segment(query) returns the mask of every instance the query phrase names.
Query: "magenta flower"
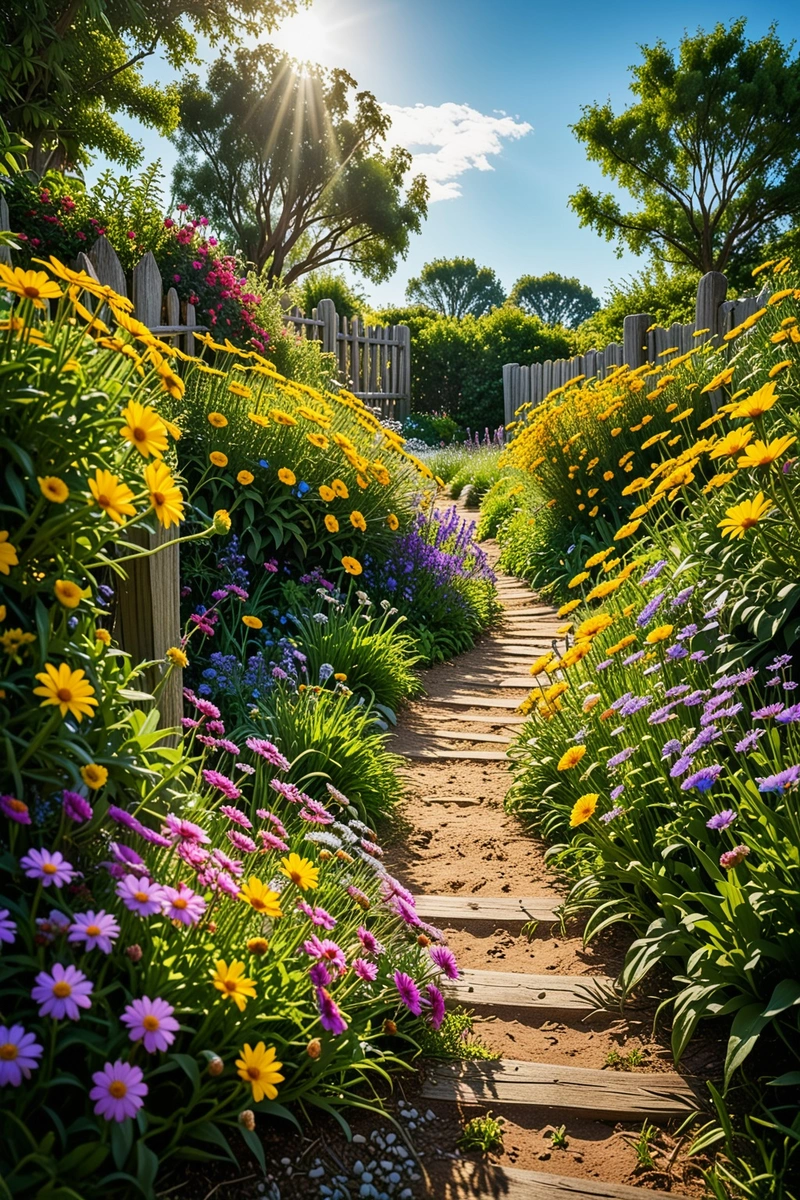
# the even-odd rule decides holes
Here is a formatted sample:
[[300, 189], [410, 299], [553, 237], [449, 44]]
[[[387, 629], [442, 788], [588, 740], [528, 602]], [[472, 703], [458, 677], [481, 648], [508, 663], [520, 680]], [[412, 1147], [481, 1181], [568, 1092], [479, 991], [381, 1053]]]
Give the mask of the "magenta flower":
[[421, 997], [416, 982], [407, 974], [399, 970], [394, 973], [394, 983], [403, 1004], [414, 1015], [419, 1016], [421, 1012]]
[[195, 708], [206, 717], [217, 720], [221, 717], [221, 713], [218, 707], [211, 702], [203, 698], [192, 697], [192, 702]]
[[182, 924], [188, 926], [196, 925], [205, 911], [207, 906], [205, 900], [182, 883], [176, 888], [164, 886], [162, 890], [162, 911], [170, 920], [176, 920]]
[[52, 885], [59, 888], [70, 882], [76, 874], [71, 864], [65, 860], [59, 851], [49, 852], [43, 849], [32, 849], [20, 859], [20, 865], [25, 871], [26, 876], [39, 882], [46, 888]]
[[165, 819], [164, 826], [166, 832], [172, 834], [174, 838], [183, 841], [199, 843], [208, 843], [211, 839], [200, 826], [190, 821], [181, 818], [173, 814], [169, 814]]
[[162, 887], [144, 875], [138, 878], [134, 874], [129, 874], [117, 885], [116, 894], [120, 897], [127, 908], [142, 917], [151, 916], [160, 911], [162, 899]]
[[63, 810], [67, 818], [78, 824], [91, 820], [93, 813], [92, 807], [81, 794], [65, 789], [62, 795]]
[[205, 781], [208, 785], [220, 791], [230, 800], [237, 800], [241, 795], [240, 789], [226, 776], [220, 772], [208, 769], [203, 769], [202, 773]]
[[287, 837], [287, 831], [278, 817], [270, 811], [262, 808], [257, 810], [256, 815], [262, 820], [268, 821], [274, 826], [277, 833], [283, 838]]
[[184, 842], [179, 842], [176, 847], [176, 854], [185, 862], [198, 871], [209, 858], [209, 851], [203, 847], [193, 842], [186, 841]]
[[330, 783], [326, 783], [326, 788], [333, 799], [343, 807], [347, 807], [350, 803], [348, 798], [343, 793], [337, 789]]
[[221, 814], [242, 827], [246, 829], [253, 829], [252, 823], [249, 819], [238, 807], [229, 805], [222, 805], [219, 810]]
[[143, 839], [150, 843], [161, 847], [168, 848], [173, 845], [173, 841], [154, 830], [142, 825], [138, 832]]
[[249, 736], [246, 740], [246, 745], [252, 752], [257, 754], [265, 759], [275, 768], [282, 771], [288, 771], [291, 765], [274, 744], [266, 739], [261, 739]]
[[745, 845], [741, 844], [735, 847], [731, 850], [723, 853], [720, 857], [720, 865], [724, 870], [729, 870], [741, 864], [750, 852], [749, 848]]
[[11, 820], [19, 824], [30, 825], [31, 821], [28, 805], [24, 802], [10, 795], [4, 794], [0, 796], [0, 811]]
[[425, 989], [426, 999], [422, 1002], [430, 1006], [429, 1022], [434, 1030], [438, 1030], [443, 1022], [445, 1015], [445, 1003], [444, 998], [439, 988], [432, 984], [428, 984]]
[[232, 741], [228, 739], [220, 739], [218, 743], [219, 748], [235, 756], [240, 755], [240, 748]]
[[32, 999], [40, 1005], [39, 1016], [50, 1016], [57, 1021], [62, 1019], [79, 1020], [79, 1008], [91, 1008], [90, 995], [93, 989], [93, 984], [82, 972], [72, 965], [65, 967], [59, 963], [55, 963], [51, 973], [41, 972], [36, 976], [36, 984], [31, 993]]
[[164, 1051], [174, 1042], [176, 1032], [180, 1029], [179, 1022], [173, 1017], [174, 1007], [160, 997], [152, 1000], [145, 996], [131, 1002], [125, 1009], [120, 1018], [121, 1022], [129, 1026], [129, 1036], [132, 1042], [143, 1041], [145, 1050], [149, 1053]]
[[323, 1028], [335, 1036], [339, 1035], [347, 1030], [348, 1026], [334, 1000], [324, 987], [319, 987], [317, 991], [317, 998], [320, 1014], [320, 1022]]
[[276, 779], [270, 780], [270, 787], [277, 792], [290, 803], [300, 804], [309, 798], [297, 788], [294, 784]]
[[265, 830], [259, 830], [258, 834], [266, 851], [273, 851], [288, 852], [290, 848], [288, 844], [275, 834]]
[[335, 918], [323, 908], [311, 906], [305, 900], [301, 899], [296, 902], [296, 907], [308, 917], [314, 925], [325, 929], [329, 931], [336, 927], [337, 922]]
[[354, 973], [361, 979], [366, 982], [374, 982], [378, 973], [378, 965], [361, 958], [356, 958], [352, 964]]
[[454, 980], [459, 978], [459, 971], [455, 956], [451, 950], [445, 946], [435, 946], [428, 950], [432, 961], [447, 978]]
[[360, 843], [363, 850], [368, 854], [374, 857], [381, 858], [383, 857], [383, 851], [381, 847], [375, 843], [365, 838], [362, 838]]
[[316, 934], [309, 939], [305, 941], [302, 946], [303, 951], [310, 956], [324, 962], [329, 968], [334, 969], [339, 973], [343, 973], [346, 969], [346, 958], [340, 946], [331, 939], [320, 940]]
[[244, 834], [237, 830], [227, 830], [226, 835], [228, 839], [241, 853], [248, 854], [256, 852], [257, 848], [256, 844], [248, 835]]
[[409, 903], [401, 896], [393, 896], [388, 903], [392, 909], [403, 921], [407, 925], [411, 927], [420, 927], [421, 921], [416, 911], [414, 903]]
[[10, 917], [10, 910], [4, 908], [0, 910], [0, 943], [14, 944], [16, 931], [16, 924]]
[[0, 1088], [9, 1085], [19, 1087], [23, 1078], [30, 1079], [31, 1071], [38, 1068], [38, 1060], [43, 1052], [43, 1047], [37, 1042], [33, 1033], [27, 1033], [22, 1025], [16, 1024], [10, 1026], [0, 1025]]
[[244, 865], [240, 860], [232, 859], [218, 848], [213, 851], [212, 856], [213, 861], [224, 871], [237, 878], [243, 874]]
[[96, 1102], [94, 1108], [95, 1113], [108, 1121], [120, 1122], [132, 1118], [143, 1105], [149, 1087], [143, 1082], [143, 1072], [139, 1067], [118, 1060], [113, 1063], [106, 1063], [101, 1071], [93, 1073], [92, 1078], [95, 1086], [90, 1093], [90, 1099]]
[[363, 926], [360, 926], [357, 931], [357, 935], [362, 946], [366, 952], [377, 956], [384, 953], [384, 947], [370, 930]]
[[215, 884], [217, 889], [223, 892], [232, 898], [238, 898], [240, 887], [239, 883], [223, 870], [217, 872]]
[[118, 922], [113, 915], [101, 910], [96, 914], [92, 909], [85, 913], [77, 914], [69, 930], [68, 939], [70, 943], [84, 943], [84, 950], [89, 951], [98, 948], [105, 954], [111, 953], [113, 943], [119, 935], [120, 929]]
[[323, 962], [318, 961], [313, 964], [308, 973], [311, 981], [314, 987], [327, 987], [331, 981], [331, 976]]
[[307, 799], [299, 814], [302, 819], [310, 823], [322, 824], [324, 825], [333, 823], [334, 819], [333, 815], [326, 809], [324, 805], [317, 801], [312, 799]]

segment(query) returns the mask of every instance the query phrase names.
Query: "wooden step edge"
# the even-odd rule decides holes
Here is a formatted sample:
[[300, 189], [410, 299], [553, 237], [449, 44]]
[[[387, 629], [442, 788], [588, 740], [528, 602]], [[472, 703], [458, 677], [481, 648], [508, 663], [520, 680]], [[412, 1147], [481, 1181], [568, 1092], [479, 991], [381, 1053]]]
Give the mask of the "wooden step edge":
[[699, 1108], [691, 1086], [675, 1073], [629, 1073], [502, 1058], [495, 1062], [462, 1061], [437, 1063], [430, 1069], [423, 1085], [423, 1098], [487, 1107], [509, 1106], [533, 1108], [580, 1115], [593, 1119], [616, 1121], [666, 1120], [685, 1117]]
[[513, 711], [519, 707], [519, 702], [501, 697], [486, 697], [479, 694], [471, 695], [460, 693], [451, 696], [443, 697], [427, 696], [424, 702], [458, 707], [497, 708]]
[[431, 748], [420, 748], [413, 750], [405, 750], [402, 755], [408, 759], [422, 761], [467, 760], [486, 762], [508, 762], [506, 752], [468, 750], [447, 750]]
[[484, 1009], [509, 1008], [540, 1013], [587, 1014], [600, 1011], [608, 998], [614, 994], [614, 981], [609, 977], [596, 975], [574, 976], [545, 975], [477, 969], [463, 969], [458, 980], [446, 981], [442, 985], [445, 995], [463, 1005]]
[[643, 1188], [597, 1180], [488, 1164], [481, 1162], [453, 1162], [447, 1169], [447, 1176], [435, 1181], [441, 1184], [441, 1200], [538, 1200], [648, 1200], [690, 1200], [685, 1194]]
[[425, 894], [416, 896], [416, 911], [424, 919], [437, 924], [449, 925], [454, 928], [475, 923], [492, 923], [496, 928], [526, 925], [532, 921], [543, 922], [554, 922], [558, 920], [557, 910], [562, 902], [556, 897], [480, 897], [469, 895], [434, 895]]

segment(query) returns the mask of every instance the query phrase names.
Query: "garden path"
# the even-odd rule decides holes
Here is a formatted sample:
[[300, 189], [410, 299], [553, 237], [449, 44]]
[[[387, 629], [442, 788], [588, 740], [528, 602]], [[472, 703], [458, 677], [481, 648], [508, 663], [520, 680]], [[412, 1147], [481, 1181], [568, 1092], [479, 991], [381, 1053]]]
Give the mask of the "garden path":
[[[449, 989], [450, 997], [476, 1012], [475, 1031], [500, 1057], [495, 1061], [446, 1062], [427, 1069], [421, 1099], [455, 1130], [462, 1121], [488, 1111], [505, 1119], [505, 1151], [478, 1163], [451, 1155], [427, 1165], [435, 1197], [502, 1196], [510, 1200], [631, 1200], [642, 1195], [684, 1197], [703, 1194], [699, 1171], [682, 1156], [689, 1138], [674, 1131], [696, 1107], [697, 1080], [676, 1074], [666, 1045], [650, 1036], [655, 1000], [646, 998], [609, 1013], [598, 1009], [595, 999], [608, 991], [623, 959], [618, 937], [584, 948], [579, 931], [564, 931], [556, 914], [564, 886], [545, 860], [545, 848], [502, 808], [509, 780], [506, 751], [522, 720], [516, 709], [532, 685], [527, 666], [557, 636], [558, 615], [521, 582], [500, 573], [497, 587], [505, 610], [500, 624], [470, 652], [425, 673], [426, 695], [406, 710], [393, 745], [407, 760], [406, 834], [390, 853], [389, 867], [418, 895], [419, 915], [443, 928], [463, 971]], [[644, 1144], [649, 1166], [634, 1148], [643, 1127], [653, 1127]], [[552, 1143], [548, 1134], [566, 1124], [566, 1149]], [[484, 543], [493, 562], [497, 547]]]

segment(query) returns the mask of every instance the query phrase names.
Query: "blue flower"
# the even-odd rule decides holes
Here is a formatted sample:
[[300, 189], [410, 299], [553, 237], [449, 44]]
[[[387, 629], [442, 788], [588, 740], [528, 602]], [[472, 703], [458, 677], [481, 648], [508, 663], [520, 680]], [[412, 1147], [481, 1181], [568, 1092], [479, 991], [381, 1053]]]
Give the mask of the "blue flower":
[[719, 777], [723, 768], [720, 764], [714, 764], [710, 766], [702, 768], [685, 779], [681, 785], [681, 790], [687, 791], [695, 788], [701, 792], [705, 792], [710, 790]]

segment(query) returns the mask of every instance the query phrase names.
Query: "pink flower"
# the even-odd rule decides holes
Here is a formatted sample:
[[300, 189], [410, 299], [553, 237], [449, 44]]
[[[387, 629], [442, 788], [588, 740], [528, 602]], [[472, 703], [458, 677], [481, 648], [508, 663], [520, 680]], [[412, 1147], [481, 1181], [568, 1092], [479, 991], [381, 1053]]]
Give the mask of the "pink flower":
[[233, 879], [224, 871], [220, 870], [217, 874], [216, 881], [217, 890], [221, 891], [233, 898], [238, 898], [240, 890], [240, 886], [237, 881]]
[[128, 1025], [130, 1041], [143, 1041], [144, 1048], [149, 1053], [166, 1050], [175, 1040], [175, 1035], [180, 1028], [179, 1023], [173, 1016], [174, 1008], [162, 998], [151, 1000], [145, 996], [131, 1002], [125, 1009], [120, 1018], [122, 1023]]
[[143, 1082], [143, 1072], [139, 1067], [118, 1060], [113, 1063], [106, 1063], [101, 1071], [93, 1073], [92, 1078], [95, 1086], [90, 1093], [90, 1099], [96, 1102], [94, 1108], [95, 1113], [108, 1121], [120, 1122], [132, 1118], [143, 1105], [149, 1087]]
[[170, 229], [174, 226], [175, 222], [170, 218], [165, 218], [163, 223], [165, 229]]
[[221, 773], [213, 770], [203, 769], [202, 773], [205, 781], [208, 785], [221, 791], [229, 800], [236, 800], [241, 796], [241, 792], [229, 778]]
[[434, 1030], [438, 1030], [443, 1022], [445, 1015], [445, 1003], [444, 998], [440, 990], [434, 984], [430, 984], [425, 987], [426, 998], [423, 1002], [430, 1007], [429, 1022]]
[[407, 973], [396, 971], [393, 978], [401, 1001], [412, 1014], [417, 1016], [421, 1015], [421, 996], [416, 983]]
[[242, 862], [231, 858], [224, 853], [221, 849], [218, 848], [213, 851], [212, 858], [217, 865], [232, 876], [237, 877], [242, 875], [244, 867]]
[[381, 858], [383, 857], [383, 849], [375, 843], [363, 838], [361, 840], [361, 846], [366, 853], [374, 857]]
[[234, 806], [222, 805], [219, 810], [221, 814], [225, 816], [231, 821], [246, 829], [253, 829], [252, 823], [246, 815], [238, 808]]
[[165, 886], [162, 890], [162, 911], [170, 920], [176, 920], [187, 927], [197, 924], [205, 911], [207, 906], [205, 900], [182, 883], [176, 888]]
[[339, 973], [343, 973], [346, 969], [346, 958], [340, 946], [330, 939], [321, 940], [314, 934], [311, 939], [306, 940], [302, 946], [303, 951], [311, 957], [324, 962], [329, 968], [334, 969]]
[[34, 1034], [26, 1032], [22, 1025], [16, 1024], [9, 1027], [0, 1025], [0, 1064], [0, 1088], [10, 1084], [15, 1087], [20, 1086], [23, 1078], [30, 1079], [31, 1071], [38, 1068], [38, 1060], [43, 1052], [43, 1046], [36, 1041]]
[[378, 965], [361, 958], [356, 958], [352, 964], [355, 974], [365, 982], [374, 982], [378, 973]]
[[136, 232], [131, 230], [127, 232], [127, 238], [131, 240], [135, 240], [136, 236]]
[[51, 973], [41, 972], [36, 976], [36, 984], [31, 993], [32, 999], [40, 1005], [39, 1016], [50, 1016], [57, 1021], [62, 1019], [79, 1020], [79, 1008], [87, 1009], [91, 1007], [90, 995], [94, 986], [79, 969], [71, 965], [65, 967], [59, 963], [55, 963]]
[[334, 818], [320, 802], [312, 799], [307, 799], [299, 814], [301, 818], [311, 823], [322, 824], [329, 824], [333, 822]]
[[309, 970], [308, 974], [312, 984], [316, 987], [325, 987], [329, 985], [331, 981], [331, 976], [324, 963], [320, 961], [316, 961]]
[[35, 939], [38, 944], [51, 944], [57, 936], [65, 934], [68, 930], [71, 924], [70, 918], [56, 909], [50, 911], [48, 918], [36, 918], [37, 934]]
[[24, 802], [10, 795], [0, 795], [0, 811], [11, 820], [19, 824], [30, 825], [31, 821], [28, 805]]
[[283, 771], [288, 771], [291, 765], [288, 761], [279, 751], [273, 743], [266, 739], [260, 739], [253, 737], [246, 738], [246, 746], [253, 752], [266, 759], [273, 766], [277, 769]]
[[299, 899], [295, 906], [308, 917], [314, 925], [321, 927], [329, 931], [335, 928], [337, 921], [333, 916], [321, 907], [314, 907], [310, 905], [303, 899]]
[[211, 702], [205, 699], [192, 696], [191, 698], [195, 708], [205, 716], [214, 719], [219, 719], [221, 715], [219, 708]]
[[62, 794], [62, 803], [65, 816], [77, 824], [83, 823], [92, 819], [93, 813], [91, 806], [83, 796], [76, 792], [65, 789]]
[[742, 844], [736, 846], [731, 850], [723, 853], [720, 857], [720, 864], [725, 870], [729, 870], [741, 864], [750, 852], [750, 848]]
[[451, 950], [445, 946], [435, 946], [430, 948], [429, 953], [432, 961], [447, 978], [454, 980], [459, 979], [459, 970], [455, 956]]
[[281, 795], [286, 800], [291, 803], [302, 804], [308, 797], [293, 784], [273, 778], [270, 782], [270, 787]]
[[162, 900], [162, 887], [145, 876], [138, 878], [130, 873], [117, 885], [116, 892], [128, 909], [143, 917], [150, 916], [160, 911]]
[[74, 921], [69, 930], [68, 941], [72, 943], [84, 942], [84, 950], [89, 951], [98, 948], [105, 954], [111, 953], [113, 943], [119, 935], [120, 929], [118, 922], [113, 915], [101, 910], [95, 913], [92, 909], [84, 913], [76, 914]]
[[71, 881], [76, 874], [71, 864], [65, 860], [59, 851], [49, 852], [43, 849], [31, 849], [27, 854], [21, 857], [20, 866], [24, 869], [26, 876], [40, 882], [44, 888], [52, 886], [60, 888]]
[[422, 923], [413, 904], [409, 904], [402, 896], [393, 896], [388, 904], [398, 916], [403, 920], [406, 925], [413, 927], [417, 927]]
[[256, 852], [257, 846], [255, 842], [245, 834], [242, 833], [237, 830], [227, 830], [226, 835], [230, 842], [241, 852], [247, 854]]
[[373, 933], [363, 926], [357, 929], [357, 935], [362, 946], [366, 952], [377, 956], [385, 952], [383, 946], [378, 940]]
[[324, 987], [319, 987], [316, 994], [320, 1013], [320, 1023], [324, 1029], [336, 1036], [346, 1031], [348, 1027], [340, 1012], [334, 1000]]
[[263, 829], [258, 831], [258, 835], [262, 842], [265, 851], [279, 851], [285, 853], [290, 849], [289, 844], [276, 835]]
[[177, 843], [176, 852], [179, 857], [190, 866], [198, 871], [209, 858], [209, 852], [201, 846], [193, 842], [186, 841]]
[[165, 831], [171, 834], [177, 839], [199, 843], [210, 843], [210, 838], [200, 826], [170, 813], [165, 819], [164, 824]]
[[219, 748], [233, 755], [238, 756], [240, 753], [240, 749], [232, 740], [221, 738], [218, 743]]
[[257, 810], [256, 814], [260, 819], [270, 821], [282, 838], [288, 836], [285, 828], [279, 818], [270, 811], [262, 808]]
[[223, 720], [212, 720], [207, 722], [207, 731], [215, 735], [221, 736], [225, 734], [225, 726]]

